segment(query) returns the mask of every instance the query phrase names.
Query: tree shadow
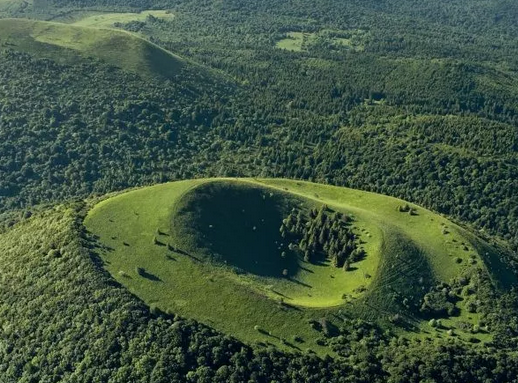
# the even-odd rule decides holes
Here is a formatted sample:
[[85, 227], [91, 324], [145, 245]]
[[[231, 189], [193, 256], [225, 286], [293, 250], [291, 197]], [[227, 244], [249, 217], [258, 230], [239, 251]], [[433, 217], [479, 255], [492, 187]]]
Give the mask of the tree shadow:
[[154, 240], [154, 244], [158, 246], [164, 247], [167, 245], [163, 242], [162, 242], [156, 238]]
[[[186, 256], [190, 258], [192, 260], [196, 262], [201, 262], [203, 261], [199, 258], [189, 253], [170, 244], [165, 244], [162, 246], [167, 246], [168, 250], [177, 254]], [[171, 256], [172, 255], [167, 255], [167, 257], [171, 260], [177, 260]]]
[[319, 266], [323, 267], [330, 266], [330, 261], [324, 256], [322, 256], [321, 259], [310, 260], [312, 261], [310, 262], [312, 265]]
[[354, 263], [359, 262], [360, 262], [366, 259], [367, 255], [368, 254], [364, 251], [363, 250], [360, 254], [356, 255], [355, 260], [354, 258]]
[[161, 282], [162, 280], [157, 276], [149, 272], [142, 268], [138, 268], [138, 274], [144, 278], [148, 279], [149, 280], [157, 282]]
[[281, 343], [282, 343], [287, 346], [291, 348], [295, 349], [299, 351], [301, 351], [301, 349], [299, 347], [292, 343], [287, 341], [282, 341], [281, 339]]
[[182, 252], [184, 253], [180, 253], [188, 257], [192, 260], [196, 262], [197, 262], [201, 263], [202, 261], [201, 259], [190, 254], [185, 252]]
[[296, 311], [303, 311], [298, 307], [293, 305], [282, 301], [281, 306], [284, 308]]
[[300, 281], [293, 278], [292, 278], [288, 277], [290, 278], [286, 278], [290, 281], [299, 285], [301, 285], [308, 288], [312, 288], [312, 286], [306, 283]]

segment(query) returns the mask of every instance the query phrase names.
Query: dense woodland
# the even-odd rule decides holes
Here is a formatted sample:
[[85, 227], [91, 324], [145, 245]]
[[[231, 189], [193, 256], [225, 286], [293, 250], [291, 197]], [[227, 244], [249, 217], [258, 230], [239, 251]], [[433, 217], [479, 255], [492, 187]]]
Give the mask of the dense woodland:
[[[389, 336], [373, 325], [348, 318], [328, 342], [341, 358], [323, 360], [311, 354], [288, 355], [272, 349], [245, 346], [202, 325], [149, 310], [95, 266], [86, 250], [80, 222], [83, 206], [74, 204], [68, 212], [39, 213], [34, 205], [61, 202], [157, 182], [207, 176], [271, 176], [304, 179], [374, 191], [403, 198], [454, 218], [485, 236], [496, 236], [514, 251], [506, 260], [518, 270], [518, 7], [516, 1], [326, 1], [173, 1], [54, 0], [9, 10], [14, 15], [58, 20], [79, 7], [108, 10], [170, 9], [176, 18], [167, 22], [152, 18], [139, 25], [132, 23], [120, 27], [138, 31], [157, 44], [214, 70], [215, 79], [201, 78], [188, 68], [173, 81], [145, 79], [91, 59], [69, 65], [16, 51], [16, 47], [0, 46], [0, 210], [5, 233], [1, 234], [0, 345], [0, 375], [5, 382], [291, 382], [516, 382], [518, 361], [508, 349], [518, 347], [517, 297], [514, 292], [490, 302], [499, 310], [486, 319], [496, 335], [492, 345], [477, 348], [448, 339], [438, 344]], [[283, 51], [274, 46], [290, 32], [316, 33], [319, 37], [300, 52]], [[324, 30], [357, 36], [359, 50], [336, 45]], [[423, 310], [451, 308], [439, 287]], [[42, 214], [55, 223], [51, 227], [38, 216]]]
[[343, 267], [344, 271], [348, 271], [351, 263], [359, 261], [365, 257], [365, 253], [358, 245], [358, 240], [357, 236], [350, 227], [351, 218], [339, 212], [328, 212], [328, 206], [322, 205], [319, 209], [315, 208], [311, 209], [307, 217], [301, 209], [297, 212], [295, 208], [283, 221], [279, 230], [282, 237], [290, 241], [288, 247], [291, 252], [308, 263], [320, 263], [328, 260], [334, 267]]

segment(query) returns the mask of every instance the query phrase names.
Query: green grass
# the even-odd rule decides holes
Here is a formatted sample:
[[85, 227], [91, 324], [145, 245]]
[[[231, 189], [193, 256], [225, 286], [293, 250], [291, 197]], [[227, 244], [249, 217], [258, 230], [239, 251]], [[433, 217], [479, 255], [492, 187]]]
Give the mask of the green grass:
[[336, 49], [345, 48], [357, 51], [364, 51], [364, 45], [367, 34], [361, 30], [355, 30], [347, 31], [323, 29], [323, 30], [314, 33], [298, 32], [289, 32], [286, 34], [286, 38], [279, 40], [276, 44], [277, 48], [295, 52], [307, 51], [310, 45], [323, 45], [329, 48]]
[[276, 44], [277, 48], [297, 52], [304, 51], [307, 49], [307, 45], [315, 38], [315, 34], [311, 33], [293, 32], [288, 32], [287, 35], [288, 37], [277, 42]]
[[[364, 275], [373, 275], [376, 271], [378, 258], [373, 256], [362, 262], [360, 267], [347, 273], [345, 277], [342, 269], [330, 267], [328, 263], [318, 264], [305, 263], [287, 250], [287, 240], [282, 238], [279, 232], [282, 220], [288, 215], [292, 207], [303, 207], [307, 210], [322, 205], [313, 200], [299, 196], [293, 197], [288, 193], [261, 188], [240, 182], [225, 181], [208, 183], [198, 187], [195, 193], [190, 193], [178, 202], [171, 232], [176, 242], [191, 253], [203, 253], [205, 259], [210, 259], [212, 254], [216, 254], [222, 262], [246, 273], [246, 275], [231, 275], [235, 282], [250, 286], [258, 293], [279, 300], [280, 296], [287, 303], [299, 306], [319, 308], [342, 305], [344, 293], [352, 298], [359, 295], [353, 291], [360, 285], [368, 286], [371, 280]], [[368, 252], [375, 254], [379, 253], [380, 241], [368, 239], [366, 234], [360, 235], [361, 230], [367, 231], [366, 227], [375, 232], [376, 228], [362, 222], [355, 222], [361, 229], [357, 234], [366, 241], [365, 246]], [[289, 278], [282, 278], [282, 270], [289, 271]], [[285, 259], [280, 256], [283, 251], [289, 254]]]
[[[163, 310], [194, 318], [247, 342], [265, 342], [288, 348], [312, 349], [320, 355], [330, 351], [316, 342], [322, 335], [308, 325], [308, 321], [325, 317], [334, 320], [339, 312], [384, 323], [395, 314], [400, 314], [412, 325], [418, 337], [431, 332], [426, 322], [419, 319], [414, 309], [431, 286], [440, 281], [449, 281], [476, 267], [482, 268], [503, 288], [516, 281], [503, 268], [492, 248], [458, 226], [438, 215], [416, 206], [417, 215], [399, 212], [398, 207], [406, 202], [394, 198], [350, 189], [286, 180], [213, 179], [176, 182], [135, 190], [106, 199], [93, 207], [85, 221], [87, 229], [97, 236], [104, 249], [99, 253], [112, 276], [147, 303]], [[307, 208], [327, 204], [330, 208], [354, 216], [353, 230], [359, 235], [368, 257], [353, 265], [355, 270], [346, 272], [326, 264], [314, 265], [298, 259], [281, 259], [279, 223], [293, 206]], [[468, 313], [460, 302], [460, 316], [444, 320], [450, 327], [461, 321], [477, 324], [478, 316]], [[305, 343], [289, 346], [280, 342], [280, 337], [290, 341], [296, 336], [302, 337]], [[477, 251], [483, 250], [488, 261], [486, 269]], [[283, 277], [281, 273], [284, 268], [290, 269], [290, 278]], [[469, 262], [472, 256], [478, 260], [475, 266]], [[139, 267], [146, 271], [140, 275], [137, 271]], [[432, 330], [436, 336], [442, 336], [439, 331]]]
[[147, 10], [139, 13], [104, 13], [89, 15], [73, 22], [73, 25], [89, 27], [104, 28], [113, 28], [115, 23], [126, 23], [134, 21], [145, 21], [150, 16], [164, 20], [169, 20], [174, 18], [174, 15], [167, 11], [163, 10]]
[[185, 65], [185, 61], [147, 41], [122, 31], [74, 26], [57, 23], [18, 19], [5, 19], [0, 21], [0, 46], [31, 53], [65, 63], [75, 63], [86, 57], [98, 59], [116, 67], [148, 77], [172, 78], [180, 72], [181, 68]]

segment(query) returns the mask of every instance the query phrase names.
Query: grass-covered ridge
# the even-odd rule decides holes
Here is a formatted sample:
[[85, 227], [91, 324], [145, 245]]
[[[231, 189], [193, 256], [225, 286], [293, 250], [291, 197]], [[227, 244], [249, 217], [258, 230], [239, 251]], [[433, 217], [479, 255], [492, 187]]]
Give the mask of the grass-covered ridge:
[[[481, 340], [489, 340], [489, 333], [473, 334], [466, 329], [479, 324], [480, 316], [472, 306], [489, 285], [507, 287], [514, 282], [514, 277], [497, 263], [484, 263], [477, 251], [482, 242], [451, 222], [424, 209], [393, 198], [355, 190], [287, 180], [208, 179], [170, 183], [136, 190], [107, 199], [94, 206], [85, 220], [86, 227], [99, 238], [101, 256], [108, 271], [132, 292], [159, 309], [194, 318], [249, 342], [260, 341], [298, 348], [303, 347], [293, 339], [303, 340], [305, 348], [325, 353], [325, 341], [315, 325], [324, 318], [331, 323], [342, 317], [351, 315], [385, 323], [392, 322], [442, 336], [449, 330], [456, 331], [463, 340], [474, 336]], [[351, 217], [351, 228], [366, 256], [348, 265], [347, 269], [335, 267], [329, 258], [319, 262], [308, 262], [279, 230], [285, 218], [294, 210], [310, 211], [324, 205], [331, 214], [339, 213]], [[484, 257], [494, 259], [491, 247], [484, 243]], [[427, 324], [429, 318], [442, 320], [442, 325], [435, 329], [437, 323]]]
[[175, 16], [171, 13], [164, 10], [148, 10], [137, 13], [101, 13], [86, 16], [73, 21], [73, 24], [79, 26], [103, 28], [112, 28], [121, 23], [138, 22], [142, 22], [149, 18], [154, 18], [162, 20], [170, 20]]
[[97, 59], [124, 70], [148, 77], [174, 78], [186, 64], [184, 60], [145, 40], [123, 31], [68, 25], [57, 23], [20, 19], [5, 19], [0, 21], [0, 46], [37, 55], [37, 56], [47, 58], [69, 64], [79, 63], [82, 57]]

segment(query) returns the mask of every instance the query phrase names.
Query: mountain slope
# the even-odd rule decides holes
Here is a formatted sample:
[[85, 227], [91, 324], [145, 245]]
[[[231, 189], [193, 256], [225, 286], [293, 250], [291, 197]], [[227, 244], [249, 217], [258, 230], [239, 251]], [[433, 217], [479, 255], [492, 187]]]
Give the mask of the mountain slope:
[[[36, 211], [11, 221], [8, 228], [0, 227], [0, 306], [1, 320], [0, 375], [5, 382], [42, 381], [66, 383], [98, 381], [102, 382], [211, 383], [246, 382], [316, 382], [343, 383], [344, 379], [353, 383], [367, 382], [382, 383], [390, 376], [412, 379], [417, 368], [421, 377], [434, 381], [439, 376], [453, 382], [462, 382], [467, 373], [477, 383], [492, 381], [511, 382], [518, 374], [516, 353], [503, 353], [492, 348], [478, 347], [448, 338], [431, 341], [401, 337], [391, 341], [373, 326], [359, 320], [344, 319], [340, 326], [341, 336], [326, 339], [343, 358], [320, 358], [306, 351], [306, 344], [300, 344], [301, 352], [283, 353], [272, 347], [248, 347], [235, 339], [177, 315], [166, 315], [155, 309], [150, 311], [141, 301], [118, 284], [96, 264], [81, 223], [85, 213], [83, 202]], [[502, 325], [494, 328], [508, 341], [516, 340], [509, 325], [512, 317], [499, 314]], [[503, 310], [506, 304], [495, 299], [492, 303], [497, 310]]]
[[77, 63], [83, 57], [98, 59], [110, 65], [147, 77], [159, 77], [167, 79], [171, 79], [180, 74], [183, 67], [187, 65], [184, 60], [145, 40], [123, 31], [73, 26], [63, 24], [21, 19], [5, 19], [0, 21], [0, 46], [38, 55], [38, 56], [57, 60], [63, 63]]
[[[442, 319], [443, 327], [434, 336], [441, 338], [447, 330], [458, 331], [461, 339], [472, 337], [487, 341], [492, 337], [488, 333], [472, 334], [465, 327], [478, 326], [492, 291], [506, 292], [517, 278], [498, 261], [498, 250], [483, 242], [453, 223], [424, 209], [390, 197], [355, 190], [287, 180], [214, 179], [208, 180], [184, 181], [135, 190], [103, 201], [94, 207], [86, 218], [85, 225], [98, 239], [99, 255], [114, 278], [149, 304], [161, 309], [194, 318], [248, 342], [265, 342], [298, 349], [289, 339], [302, 338], [306, 346], [319, 353], [326, 353], [320, 333], [309, 324], [324, 318], [337, 326], [342, 315], [372, 320], [380, 324], [392, 323], [426, 333], [432, 330], [426, 322], [430, 319]], [[345, 250], [346, 262], [332, 259], [334, 246], [340, 249], [347, 243], [350, 248], [361, 250], [364, 255], [356, 258]], [[340, 226], [343, 221], [353, 235], [345, 242], [329, 233]], [[304, 250], [313, 248], [311, 241], [318, 241], [317, 251], [305, 257]], [[294, 229], [286, 222], [296, 220], [302, 229]], [[307, 230], [309, 235], [302, 239], [296, 232]], [[486, 263], [482, 259], [481, 248], [492, 263]]]
[[103, 193], [144, 183], [158, 182], [177, 177], [176, 172], [192, 172], [193, 155], [198, 156], [212, 144], [210, 127], [229, 97], [236, 92], [236, 85], [214, 72], [176, 57], [129, 33], [75, 27], [34, 21], [0, 20], [0, 179], [0, 212], [9, 209], [88, 194], [95, 190]]

